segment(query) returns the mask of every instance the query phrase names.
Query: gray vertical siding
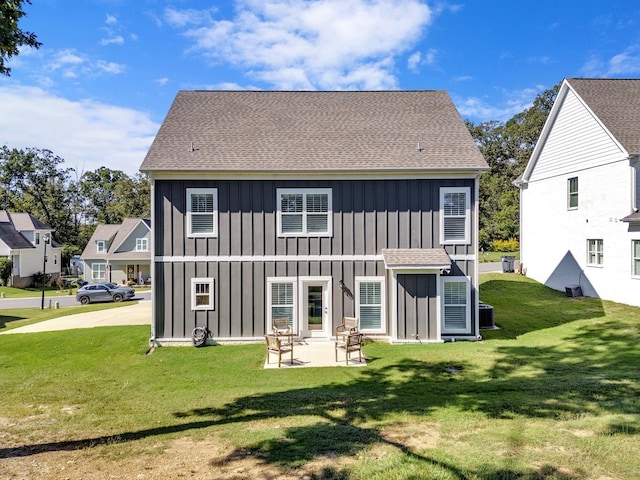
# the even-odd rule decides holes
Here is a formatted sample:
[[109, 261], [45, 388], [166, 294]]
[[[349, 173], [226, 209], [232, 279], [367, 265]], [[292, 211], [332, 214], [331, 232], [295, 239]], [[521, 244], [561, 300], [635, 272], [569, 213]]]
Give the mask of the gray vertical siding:
[[[439, 248], [439, 189], [443, 186], [471, 187], [472, 209], [475, 196], [473, 179], [425, 180], [238, 180], [234, 181], [198, 180], [155, 180], [154, 190], [156, 210], [154, 214], [155, 257], [207, 256], [316, 255], [380, 255], [382, 248]], [[156, 262], [155, 296], [156, 304], [156, 335], [160, 338], [187, 338], [196, 325], [206, 324], [215, 337], [258, 337], [264, 334], [266, 326], [267, 278], [281, 276], [329, 276], [333, 277], [332, 316], [335, 325], [343, 316], [355, 314], [354, 300], [345, 297], [337, 282], [342, 279], [355, 295], [355, 276], [386, 276], [383, 261], [290, 261], [278, 262], [267, 261], [259, 262]], [[276, 192], [278, 188], [332, 188], [333, 237], [278, 237], [276, 218], [277, 207]], [[411, 275], [406, 278], [407, 285], [417, 282], [412, 288], [429, 296], [412, 304], [407, 291], [399, 292], [398, 305], [403, 302], [403, 313], [399, 312], [398, 337], [410, 339], [417, 334], [420, 338], [433, 339], [435, 328], [431, 321], [416, 322], [416, 318], [436, 318], [436, 275]], [[218, 238], [185, 238], [186, 188], [218, 188]], [[215, 310], [195, 312], [191, 310], [190, 279], [196, 277], [214, 277]], [[446, 250], [453, 255], [473, 254], [473, 245], [447, 246]], [[473, 262], [464, 261], [455, 274], [474, 275]], [[387, 325], [387, 334], [391, 334], [391, 326]], [[391, 291], [388, 277], [387, 294]]]
[[397, 296], [398, 339], [415, 340], [437, 340], [437, 276], [433, 274], [400, 274], [396, 276], [398, 281]]

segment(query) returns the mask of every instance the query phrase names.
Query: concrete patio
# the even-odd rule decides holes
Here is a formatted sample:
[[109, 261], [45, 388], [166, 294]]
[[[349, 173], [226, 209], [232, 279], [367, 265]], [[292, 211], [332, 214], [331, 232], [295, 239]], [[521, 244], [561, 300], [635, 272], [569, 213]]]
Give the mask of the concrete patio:
[[[335, 361], [335, 345], [334, 340], [295, 339], [293, 349], [293, 362], [291, 362], [291, 353], [283, 353], [281, 368], [327, 367], [361, 367], [366, 366], [366, 360], [363, 352], [362, 362], [359, 361], [359, 357], [357, 352], [351, 353], [348, 365], [345, 361], [345, 353], [341, 351], [338, 352], [338, 362]], [[277, 354], [270, 354], [264, 365], [264, 369], [278, 369], [278, 358]]]

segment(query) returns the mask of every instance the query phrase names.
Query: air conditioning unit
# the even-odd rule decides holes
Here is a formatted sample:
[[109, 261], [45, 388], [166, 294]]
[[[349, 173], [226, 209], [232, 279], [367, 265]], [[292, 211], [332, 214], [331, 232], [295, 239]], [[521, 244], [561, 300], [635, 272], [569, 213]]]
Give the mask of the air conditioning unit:
[[582, 296], [581, 286], [577, 285], [570, 285], [565, 287], [566, 296], [569, 297], [577, 297]]

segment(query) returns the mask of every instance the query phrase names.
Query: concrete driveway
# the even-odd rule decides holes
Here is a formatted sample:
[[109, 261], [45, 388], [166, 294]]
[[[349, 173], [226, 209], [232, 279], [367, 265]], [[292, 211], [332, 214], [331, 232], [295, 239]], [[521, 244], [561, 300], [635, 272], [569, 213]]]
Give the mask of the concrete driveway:
[[100, 311], [69, 315], [5, 331], [0, 332], [0, 334], [7, 334], [30, 333], [82, 328], [89, 328], [105, 326], [140, 325], [151, 325], [151, 301], [139, 301], [139, 303]]

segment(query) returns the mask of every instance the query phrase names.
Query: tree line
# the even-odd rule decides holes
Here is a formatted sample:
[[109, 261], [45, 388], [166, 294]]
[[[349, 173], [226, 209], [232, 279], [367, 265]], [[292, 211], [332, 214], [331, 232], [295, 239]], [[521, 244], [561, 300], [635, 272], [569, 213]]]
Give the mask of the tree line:
[[62, 255], [63, 265], [67, 265], [72, 256], [81, 253], [99, 223], [121, 223], [124, 218], [150, 218], [150, 185], [148, 179], [141, 173], [131, 176], [121, 171], [101, 167], [94, 171], [80, 172], [63, 166], [64, 160], [49, 150], [36, 148], [16, 149], [4, 145], [0, 151], [0, 207], [10, 212], [27, 212], [54, 229], [54, 239], [63, 245]]

